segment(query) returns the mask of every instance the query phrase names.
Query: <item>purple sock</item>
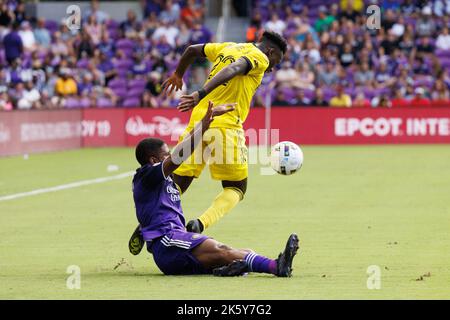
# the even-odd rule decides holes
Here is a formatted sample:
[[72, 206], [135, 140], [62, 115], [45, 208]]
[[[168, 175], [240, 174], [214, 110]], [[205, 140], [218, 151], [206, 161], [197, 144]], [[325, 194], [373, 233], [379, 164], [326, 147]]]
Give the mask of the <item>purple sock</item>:
[[256, 254], [257, 253], [250, 253], [246, 255], [244, 259], [247, 263], [250, 272], [268, 273], [272, 274], [276, 274], [277, 270], [277, 265], [276, 261]]

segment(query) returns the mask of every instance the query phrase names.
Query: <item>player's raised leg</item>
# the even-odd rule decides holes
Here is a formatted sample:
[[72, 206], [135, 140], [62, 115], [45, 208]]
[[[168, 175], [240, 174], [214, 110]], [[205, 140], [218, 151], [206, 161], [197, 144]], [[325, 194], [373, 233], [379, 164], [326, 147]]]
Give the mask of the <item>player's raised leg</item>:
[[240, 181], [222, 181], [223, 190], [214, 200], [210, 207], [197, 219], [189, 221], [187, 225], [187, 231], [201, 233], [205, 229], [214, 224], [233, 209], [244, 197], [247, 187], [247, 178]]

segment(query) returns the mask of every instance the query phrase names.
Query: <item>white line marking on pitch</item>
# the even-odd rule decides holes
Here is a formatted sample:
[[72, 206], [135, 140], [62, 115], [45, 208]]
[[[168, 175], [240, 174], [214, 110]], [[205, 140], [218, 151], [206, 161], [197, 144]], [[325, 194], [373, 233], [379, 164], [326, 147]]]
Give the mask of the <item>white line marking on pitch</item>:
[[134, 175], [135, 171], [126, 172], [121, 174], [116, 175], [107, 177], [103, 177], [89, 180], [84, 180], [52, 187], [38, 189], [26, 192], [13, 194], [4, 196], [0, 196], [0, 201], [4, 201], [13, 200], [19, 198], [41, 194], [45, 193], [54, 192], [77, 187], [89, 185], [102, 183], [110, 181], [122, 179]]

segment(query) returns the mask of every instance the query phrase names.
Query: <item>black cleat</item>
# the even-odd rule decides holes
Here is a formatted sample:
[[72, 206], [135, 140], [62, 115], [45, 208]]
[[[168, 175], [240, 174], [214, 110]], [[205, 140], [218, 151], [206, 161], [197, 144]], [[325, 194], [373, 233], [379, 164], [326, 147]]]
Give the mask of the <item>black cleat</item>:
[[130, 253], [134, 255], [138, 255], [141, 251], [143, 247], [145, 242], [141, 233], [140, 229], [140, 225], [139, 224], [133, 233], [129, 241], [128, 245]]
[[298, 236], [295, 234], [291, 234], [287, 242], [284, 252], [280, 253], [277, 259], [276, 258], [277, 264], [277, 277], [291, 277], [292, 273], [292, 263], [293, 259], [296, 254], [299, 247], [298, 241]]
[[248, 272], [248, 266], [246, 261], [244, 260], [236, 260], [231, 263], [225, 266], [220, 267], [213, 269], [213, 275], [216, 276], [228, 277], [235, 276], [240, 276]]
[[199, 234], [203, 232], [204, 228], [204, 227], [200, 220], [199, 219], [195, 219], [188, 222], [187, 226], [186, 224], [186, 229], [188, 232], [199, 233]]

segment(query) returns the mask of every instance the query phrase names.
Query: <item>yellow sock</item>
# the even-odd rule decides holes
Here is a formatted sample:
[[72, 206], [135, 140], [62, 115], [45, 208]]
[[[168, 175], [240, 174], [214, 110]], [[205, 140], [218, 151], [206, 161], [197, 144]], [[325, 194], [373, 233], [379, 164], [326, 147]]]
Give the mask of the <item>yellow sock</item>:
[[210, 207], [198, 218], [201, 222], [205, 229], [217, 222], [217, 221], [234, 208], [243, 197], [241, 190], [234, 188], [224, 188], [222, 192], [217, 196]]

